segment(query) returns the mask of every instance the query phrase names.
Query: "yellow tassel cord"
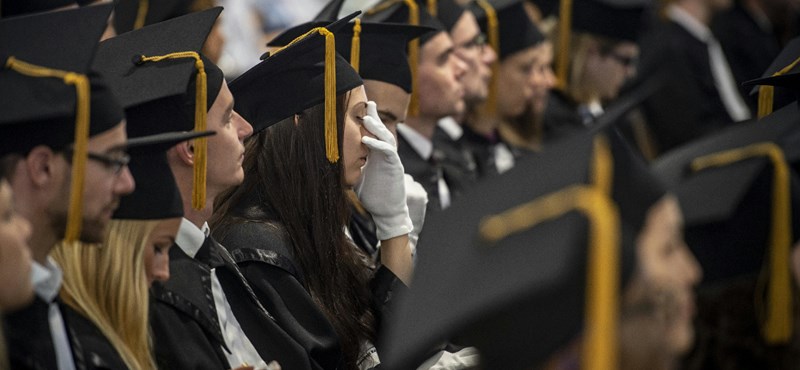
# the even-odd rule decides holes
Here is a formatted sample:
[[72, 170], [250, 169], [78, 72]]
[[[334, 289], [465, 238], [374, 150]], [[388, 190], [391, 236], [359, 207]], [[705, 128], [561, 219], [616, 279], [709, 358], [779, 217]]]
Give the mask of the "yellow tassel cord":
[[137, 15], [133, 26], [133, 30], [141, 29], [145, 24], [146, 18], [149, 8], [149, 0], [139, 0], [138, 4]]
[[335, 57], [336, 55], [334, 34], [324, 27], [317, 27], [296, 38], [285, 46], [275, 50], [272, 54], [273, 56], [279, 53], [310, 35], [317, 33], [325, 37], [325, 69], [324, 73], [325, 113], [325, 131], [326, 157], [330, 163], [337, 163], [339, 159], [338, 137], [337, 132], [336, 101], [336, 72]]
[[[409, 48], [408, 52], [409, 56], [409, 63], [411, 74], [412, 93], [410, 99], [408, 113], [410, 116], [415, 117], [419, 115], [419, 96], [417, 76], [417, 72], [419, 60], [419, 39], [415, 38], [409, 42]], [[408, 7], [409, 15], [408, 24], [418, 26], [419, 24], [419, 12], [418, 7], [414, 0], [403, 0], [404, 4]]]
[[592, 176], [592, 184], [609, 197], [611, 197], [612, 193], [613, 168], [612, 157], [608, 142], [606, 137], [598, 134], [594, 139], [594, 144], [595, 154], [593, 158]]
[[[768, 258], [769, 278], [767, 290], [767, 316], [762, 329], [764, 338], [768, 344], [786, 344], [791, 339], [793, 330], [793, 307], [791, 277], [789, 264], [792, 239], [792, 226], [790, 195], [790, 171], [782, 151], [776, 144], [769, 142], [764, 142], [704, 156], [694, 160], [691, 167], [693, 171], [701, 171], [708, 168], [724, 166], [755, 157], [765, 157], [772, 162], [773, 170], [773, 182], [771, 224]], [[758, 293], [756, 302], [761, 302], [762, 296]]]
[[354, 23], [353, 30], [353, 36], [351, 42], [350, 64], [356, 72], [359, 72], [360, 58], [360, 35], [362, 30], [361, 27], [361, 18], [356, 18]]
[[86, 75], [65, 71], [52, 69], [27, 63], [13, 57], [9, 57], [6, 63], [6, 67], [26, 76], [45, 78], [57, 78], [63, 80], [65, 84], [74, 85], [76, 90], [76, 110], [75, 137], [72, 166], [68, 215], [66, 230], [64, 240], [69, 243], [78, 241], [81, 233], [82, 219], [83, 189], [88, 151], [88, 143], [90, 120], [90, 83]]
[[[766, 85], [762, 85], [759, 87], [758, 98], [758, 118], [762, 118], [767, 115], [771, 114], [773, 110], [774, 86]], [[795, 68], [796, 64], [800, 63], [800, 58], [797, 59], [771, 76], [774, 77], [783, 75]]]
[[569, 62], [571, 30], [572, 12], [572, 0], [561, 0], [560, 9], [558, 39], [558, 53], [556, 57], [556, 65], [557, 87], [562, 90], [566, 90], [568, 84], [567, 81]]
[[582, 362], [582, 369], [609, 370], [618, 369], [618, 331], [620, 284], [619, 220], [617, 207], [605, 193], [593, 186], [577, 185], [544, 196], [495, 216], [488, 217], [481, 222], [479, 231], [485, 241], [495, 243], [511, 235], [525, 230], [573, 211], [578, 211], [586, 215], [590, 222], [589, 249], [587, 259], [586, 321]]
[[438, 7], [437, 0], [428, 0], [427, 3], [427, 9], [430, 14], [434, 17], [437, 17], [438, 9]]
[[499, 30], [499, 23], [496, 12], [492, 5], [487, 0], [477, 0], [476, 2], [483, 10], [486, 14], [487, 24], [487, 33], [489, 44], [498, 56], [491, 66], [492, 74], [489, 87], [489, 92], [484, 107], [485, 112], [491, 115], [496, 114], [499, 68], [500, 43]]
[[[196, 82], [195, 111], [195, 121], [194, 132], [206, 131], [207, 117], [207, 76], [204, 68], [204, 64], [198, 53], [193, 51], [180, 52], [172, 53], [160, 56], [141, 56], [140, 63], [149, 62], [159, 62], [165, 60], [170, 60], [186, 58], [190, 58], [195, 60], [195, 68], [197, 69]], [[207, 153], [207, 138], [200, 138], [195, 140], [193, 175], [192, 207], [197, 210], [201, 210], [205, 207], [206, 199]]]

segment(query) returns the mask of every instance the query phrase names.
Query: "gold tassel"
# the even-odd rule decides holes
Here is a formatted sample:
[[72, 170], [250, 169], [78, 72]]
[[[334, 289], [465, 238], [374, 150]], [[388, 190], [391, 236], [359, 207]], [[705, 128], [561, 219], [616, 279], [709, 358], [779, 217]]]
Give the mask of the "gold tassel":
[[87, 75], [53, 69], [24, 62], [12, 56], [6, 61], [6, 67], [25, 75], [33, 77], [54, 78], [62, 79], [66, 85], [74, 85], [76, 90], [76, 108], [75, 138], [72, 164], [69, 205], [66, 229], [64, 238], [65, 242], [70, 243], [78, 241], [81, 234], [82, 220], [83, 191], [88, 151], [88, 142], [90, 122], [90, 84]]
[[[156, 62], [173, 59], [190, 58], [195, 60], [195, 68], [197, 69], [196, 82], [195, 111], [195, 122], [194, 131], [197, 132], [205, 131], [207, 122], [207, 75], [205, 71], [204, 64], [199, 54], [193, 51], [185, 51], [172, 53], [160, 56], [141, 56], [140, 63], [149, 62]], [[207, 157], [207, 138], [197, 138], [195, 142], [193, 173], [192, 207], [197, 210], [201, 210], [205, 207], [206, 199]]]
[[[408, 115], [415, 117], [419, 115], [419, 96], [417, 76], [417, 72], [419, 60], [419, 39], [415, 38], [409, 42], [409, 64], [411, 72], [411, 78], [412, 92], [409, 104]], [[408, 24], [415, 26], [419, 26], [419, 12], [417, 4], [414, 0], [403, 0], [404, 4], [408, 7], [409, 15]]]
[[361, 27], [361, 18], [356, 18], [354, 22], [353, 31], [353, 35], [351, 43], [350, 63], [353, 68], [356, 72], [359, 72], [360, 56], [360, 35], [362, 30]]
[[556, 84], [558, 89], [565, 90], [568, 86], [567, 77], [569, 66], [569, 61], [571, 34], [572, 10], [572, 0], [561, 0], [560, 7], [558, 42], [558, 53], [556, 57], [556, 71], [557, 79]]
[[[771, 114], [773, 110], [774, 86], [766, 85], [762, 85], [759, 87], [758, 104], [758, 119], [762, 118], [767, 115]], [[800, 58], [798, 58], [785, 67], [773, 74], [772, 77], [780, 76], [790, 71], [800, 62]]]
[[437, 0], [428, 0], [427, 3], [427, 9], [430, 14], [434, 17], [437, 17], [438, 9], [437, 4]]
[[592, 178], [592, 184], [605, 194], [610, 197], [612, 196], [613, 167], [611, 151], [606, 137], [598, 134], [594, 139], [595, 156], [593, 156]]
[[141, 29], [145, 24], [146, 18], [149, 8], [149, 0], [139, 0], [138, 4], [137, 15], [133, 26], [133, 30]]
[[594, 186], [577, 185], [540, 197], [531, 202], [516, 207], [501, 214], [488, 217], [481, 222], [479, 229], [481, 237], [489, 243], [495, 243], [511, 235], [528, 229], [540, 223], [554, 219], [572, 211], [579, 211], [588, 217], [590, 228], [587, 259], [585, 326], [581, 369], [611, 370], [617, 369], [618, 359], [618, 336], [620, 281], [619, 213], [616, 205], [603, 191]]
[[[793, 305], [791, 276], [789, 263], [792, 238], [792, 227], [790, 188], [790, 171], [782, 150], [776, 144], [768, 142], [754, 144], [744, 147], [712, 154], [695, 159], [692, 163], [692, 171], [700, 171], [708, 168], [723, 166], [751, 158], [758, 157], [765, 157], [772, 162], [773, 170], [773, 184], [771, 222], [768, 257], [769, 279], [767, 290], [767, 316], [762, 328], [765, 341], [770, 344], [785, 344], [791, 339], [793, 331]], [[756, 300], [762, 300], [759, 293]]]
[[489, 87], [489, 92], [484, 107], [484, 111], [492, 115], [496, 114], [498, 84], [500, 47], [499, 26], [499, 22], [497, 16], [496, 11], [488, 1], [484, 0], [477, 0], [477, 4], [483, 9], [486, 14], [487, 22], [487, 33], [489, 44], [498, 56], [491, 66], [492, 74]]
[[316, 33], [325, 37], [325, 69], [324, 73], [325, 113], [325, 133], [326, 157], [330, 163], [336, 163], [339, 159], [339, 154], [337, 128], [336, 105], [336, 60], [335, 39], [334, 34], [324, 27], [317, 27], [296, 38], [286, 45], [278, 49], [270, 54], [274, 56], [310, 35]]

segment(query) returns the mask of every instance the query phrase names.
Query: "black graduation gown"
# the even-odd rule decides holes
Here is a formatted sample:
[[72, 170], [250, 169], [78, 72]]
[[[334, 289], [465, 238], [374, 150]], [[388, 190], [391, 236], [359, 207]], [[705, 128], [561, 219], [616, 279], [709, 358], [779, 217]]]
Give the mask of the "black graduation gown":
[[433, 140], [433, 147], [442, 154], [440, 162], [443, 170], [443, 175], [451, 193], [451, 198], [455, 199], [459, 197], [465, 190], [474, 185], [478, 178], [477, 167], [472, 152], [463, 144], [463, 137], [458, 140], [454, 140], [449, 136], [445, 130], [437, 126], [434, 133]]
[[[57, 369], [57, 363], [54, 345], [50, 330], [48, 318], [49, 305], [36, 296], [33, 303], [27, 307], [15, 312], [5, 314], [3, 326], [11, 368], [16, 369]], [[127, 368], [113, 347], [94, 324], [63, 303], [57, 300], [66, 329], [72, 352], [73, 359], [77, 370], [88, 369], [123, 369]]]
[[415, 181], [421, 184], [428, 195], [427, 214], [442, 210], [438, 186], [438, 182], [442, 172], [441, 165], [436, 159], [437, 156], [435, 148], [430, 160], [423, 159], [402, 135], [398, 132], [397, 140], [398, 144], [398, 153], [404, 168], [405, 173], [411, 175]]
[[[267, 303], [276, 320], [307, 350], [312, 359], [324, 369], [335, 369], [340, 364], [342, 357], [338, 336], [333, 327], [313, 300], [304, 286], [304, 273], [293, 257], [290, 241], [285, 231], [280, 225], [255, 222], [245, 222], [236, 224], [226, 231], [222, 240], [230, 248], [231, 254], [254, 289], [260, 300]], [[386, 267], [380, 267], [371, 281], [372, 300], [379, 331], [385, 316], [391, 315], [391, 298], [408, 288]]]
[[663, 152], [687, 142], [728, 126], [732, 119], [727, 112], [716, 87], [711, 70], [707, 45], [693, 36], [681, 26], [671, 21], [658, 24], [642, 43], [641, 62], [637, 78], [647, 78], [662, 73], [667, 73], [664, 85], [642, 103], [642, 112], [655, 137], [659, 150]]
[[348, 227], [352, 240], [366, 255], [370, 256], [373, 262], [377, 260], [378, 256], [378, 250], [377, 246], [379, 241], [376, 234], [376, 227], [370, 214], [362, 214], [355, 206], [351, 204], [351, 215]]
[[580, 132], [584, 131], [588, 128], [583, 123], [583, 119], [578, 112], [578, 105], [559, 91], [553, 90], [549, 95], [547, 106], [542, 119], [543, 129], [543, 143], [551, 143], [556, 142]]
[[211, 238], [207, 238], [194, 259], [189, 257], [177, 245], [170, 248], [170, 264], [171, 278], [164, 284], [154, 283], [152, 290], [151, 329], [153, 334], [156, 362], [160, 369], [231, 369], [222, 349], [227, 350], [219, 324], [211, 288], [211, 268], [216, 266], [216, 274], [235, 316], [245, 333], [265, 362], [278, 361], [284, 369], [315, 369], [302, 347], [298, 344], [281, 329], [267, 311], [263, 309], [228, 253], [223, 247]]
[[499, 133], [496, 133], [496, 139], [492, 140], [482, 135], [477, 133], [467, 126], [464, 126], [464, 133], [461, 139], [466, 147], [472, 154], [476, 164], [478, 178], [481, 179], [497, 175], [499, 174], [496, 164], [495, 151], [495, 146], [499, 144], [505, 145], [509, 150], [515, 159], [520, 157], [521, 153], [514, 147], [502, 141]]
[[781, 49], [777, 36], [770, 31], [762, 29], [755, 20], [742, 6], [738, 0], [735, 5], [729, 9], [715, 15], [712, 21], [711, 28], [723, 49], [736, 82], [742, 96], [752, 112], [757, 112], [757, 95], [750, 96], [752, 86], [744, 87], [741, 83], [760, 77], [778, 55]]

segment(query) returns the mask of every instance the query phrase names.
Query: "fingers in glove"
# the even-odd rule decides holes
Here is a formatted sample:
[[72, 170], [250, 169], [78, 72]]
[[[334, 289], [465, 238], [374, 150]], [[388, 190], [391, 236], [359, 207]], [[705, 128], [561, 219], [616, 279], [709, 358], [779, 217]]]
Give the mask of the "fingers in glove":
[[378, 115], [376, 103], [370, 100], [367, 104], [367, 116], [364, 117], [364, 125], [367, 130], [381, 140], [391, 144], [396, 147], [396, 141], [394, 137], [382, 122]]
[[366, 136], [362, 136], [362, 141], [371, 151], [376, 150], [385, 153], [390, 153], [396, 151], [395, 147], [388, 143], [375, 138], [370, 137]]

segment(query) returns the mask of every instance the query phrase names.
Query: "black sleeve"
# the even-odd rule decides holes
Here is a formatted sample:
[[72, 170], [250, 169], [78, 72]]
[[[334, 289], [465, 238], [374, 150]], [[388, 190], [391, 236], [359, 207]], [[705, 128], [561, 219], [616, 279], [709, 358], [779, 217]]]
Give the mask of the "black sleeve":
[[370, 283], [372, 298], [373, 311], [375, 312], [376, 320], [377, 333], [379, 337], [383, 327], [383, 323], [389, 322], [394, 311], [394, 298], [399, 295], [407, 294], [408, 288], [391, 270], [384, 266], [380, 266], [374, 276]]

